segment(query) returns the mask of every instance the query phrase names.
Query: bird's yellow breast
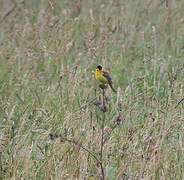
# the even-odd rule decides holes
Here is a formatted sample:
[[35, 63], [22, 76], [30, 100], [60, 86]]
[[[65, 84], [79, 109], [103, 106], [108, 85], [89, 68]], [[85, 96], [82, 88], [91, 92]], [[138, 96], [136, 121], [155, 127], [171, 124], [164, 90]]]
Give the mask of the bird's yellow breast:
[[95, 73], [95, 78], [100, 81], [100, 82], [104, 84], [108, 84], [108, 82], [107, 77], [106, 79], [103, 75], [103, 72], [98, 70], [96, 70]]

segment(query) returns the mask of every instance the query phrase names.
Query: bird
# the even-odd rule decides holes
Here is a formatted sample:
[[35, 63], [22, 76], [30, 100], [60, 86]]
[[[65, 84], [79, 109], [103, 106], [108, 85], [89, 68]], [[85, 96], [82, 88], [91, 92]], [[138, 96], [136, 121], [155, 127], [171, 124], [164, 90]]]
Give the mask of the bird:
[[103, 67], [100, 65], [98, 65], [95, 71], [95, 76], [96, 80], [100, 81], [102, 84], [108, 84], [111, 88], [113, 92], [117, 92], [116, 91], [113, 86], [112, 84], [112, 80], [108, 72], [103, 70]]

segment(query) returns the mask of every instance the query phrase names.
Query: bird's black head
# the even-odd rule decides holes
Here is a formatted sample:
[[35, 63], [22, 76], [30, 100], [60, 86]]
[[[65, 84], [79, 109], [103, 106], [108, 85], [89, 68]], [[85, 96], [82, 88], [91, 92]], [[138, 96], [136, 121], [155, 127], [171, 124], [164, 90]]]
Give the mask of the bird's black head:
[[102, 70], [102, 66], [100, 64], [99, 66], [98, 64], [97, 69]]

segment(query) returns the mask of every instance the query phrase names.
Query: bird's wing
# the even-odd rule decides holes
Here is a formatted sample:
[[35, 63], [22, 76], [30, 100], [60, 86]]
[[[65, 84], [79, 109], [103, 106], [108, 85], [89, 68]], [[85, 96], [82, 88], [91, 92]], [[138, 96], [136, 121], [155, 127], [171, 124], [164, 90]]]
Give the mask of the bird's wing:
[[106, 79], [107, 77], [107, 79], [111, 85], [112, 81], [112, 80], [108, 72], [104, 71], [103, 70], [103, 75]]
[[108, 72], [104, 71], [103, 70], [103, 75], [106, 79], [107, 78], [109, 84], [111, 88], [115, 93], [117, 91], [113, 88], [112, 84], [112, 80]]

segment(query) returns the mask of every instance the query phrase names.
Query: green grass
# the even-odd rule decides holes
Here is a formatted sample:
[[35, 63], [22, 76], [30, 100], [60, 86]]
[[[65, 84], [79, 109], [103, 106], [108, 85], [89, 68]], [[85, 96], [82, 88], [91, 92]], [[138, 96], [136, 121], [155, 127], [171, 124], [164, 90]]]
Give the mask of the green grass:
[[[183, 149], [184, 140], [183, 133], [183, 101], [177, 106], [178, 102], [183, 98], [183, 90], [184, 69], [183, 65], [184, 49], [184, 33], [183, 29], [184, 1], [161, 1], [157, 0], [149, 1], [131, 1], [125, 0], [117, 1], [109, 0], [81, 1], [77, 0], [73, 1], [46, 1], [26, 0], [22, 3], [10, 0], [0, 2], [0, 93], [0, 158], [1, 179], [100, 179], [101, 172], [98, 164], [94, 158], [85, 151], [69, 141], [61, 142], [59, 138], [50, 139], [49, 134], [59, 134], [68, 139], [80, 143], [98, 157], [100, 152], [101, 130], [101, 122], [105, 115], [105, 137], [112, 129], [118, 115], [122, 116], [122, 121], [114, 130], [104, 145], [103, 152], [105, 174], [107, 179], [182, 179], [184, 174]], [[102, 97], [102, 92], [94, 78], [94, 70], [98, 64], [102, 64], [110, 73], [118, 93], [113, 93], [109, 87], [106, 93], [108, 100], [108, 111], [104, 115], [91, 101], [96, 97]], [[8, 13], [13, 6], [15, 2], [15, 7], [12, 12]]]

